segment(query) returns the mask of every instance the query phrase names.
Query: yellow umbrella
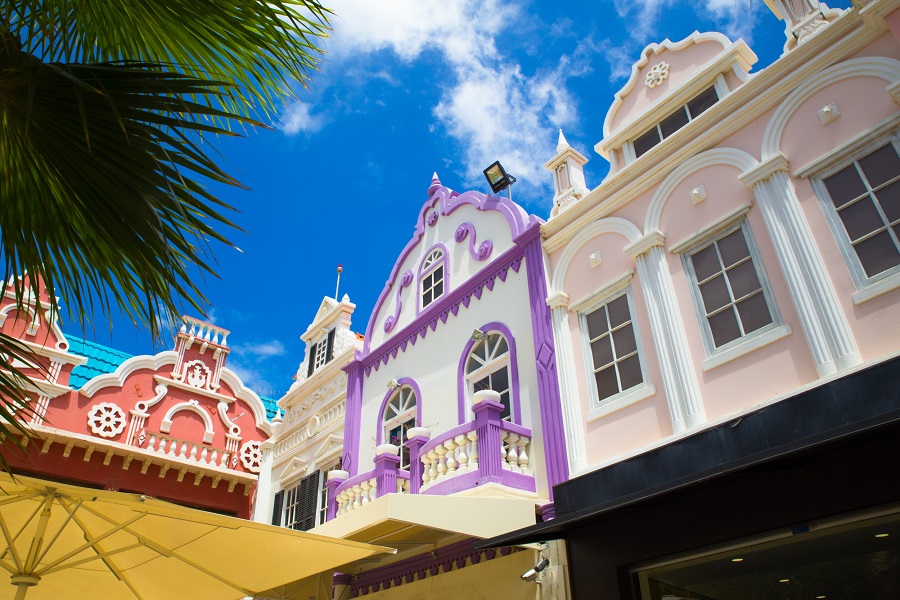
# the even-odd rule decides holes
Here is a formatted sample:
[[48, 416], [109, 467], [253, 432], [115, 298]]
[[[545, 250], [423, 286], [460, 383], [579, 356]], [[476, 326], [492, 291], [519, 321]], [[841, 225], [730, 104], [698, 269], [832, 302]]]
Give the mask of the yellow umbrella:
[[33, 478], [0, 473], [0, 530], [7, 546], [0, 556], [0, 566], [10, 573], [16, 600], [28, 599], [89, 598], [140, 600], [187, 598], [194, 600], [233, 599], [248, 596], [380, 553], [393, 553], [393, 549], [310, 534], [183, 507], [136, 494], [95, 490]]

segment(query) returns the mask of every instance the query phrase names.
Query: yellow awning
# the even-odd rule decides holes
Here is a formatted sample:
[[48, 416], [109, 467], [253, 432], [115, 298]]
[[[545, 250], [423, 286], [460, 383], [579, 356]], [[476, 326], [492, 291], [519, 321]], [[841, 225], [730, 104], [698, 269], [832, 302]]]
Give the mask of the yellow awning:
[[188, 598], [193, 600], [238, 599], [381, 553], [394, 553], [392, 549], [281, 528], [195, 510], [135, 494], [95, 490], [37, 479], [0, 473], [0, 529], [6, 548], [0, 555], [0, 566], [10, 573], [12, 585], [0, 597], [37, 599], [82, 598], [161, 600]]

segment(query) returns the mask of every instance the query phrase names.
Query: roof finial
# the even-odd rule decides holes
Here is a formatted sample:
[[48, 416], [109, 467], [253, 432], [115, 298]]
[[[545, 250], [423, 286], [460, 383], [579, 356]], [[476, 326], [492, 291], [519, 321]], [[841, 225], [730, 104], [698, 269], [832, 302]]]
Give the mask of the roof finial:
[[436, 172], [434, 172], [432, 178], [431, 183], [428, 189], [428, 197], [432, 196], [442, 185], [440, 181]]
[[571, 147], [567, 141], [561, 129], [559, 131], [558, 143], [556, 149], [557, 153], [562, 152], [566, 148]]

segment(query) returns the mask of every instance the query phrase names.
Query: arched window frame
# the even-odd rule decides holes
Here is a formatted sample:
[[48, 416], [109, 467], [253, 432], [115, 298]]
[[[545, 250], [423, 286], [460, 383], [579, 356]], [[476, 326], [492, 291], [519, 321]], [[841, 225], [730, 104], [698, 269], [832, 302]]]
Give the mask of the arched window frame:
[[[411, 390], [415, 401], [414, 414], [414, 426], [420, 426], [422, 422], [421, 411], [421, 394], [418, 385], [413, 379], [404, 377], [397, 380], [398, 387], [387, 392], [381, 404], [378, 415], [378, 428], [376, 434], [376, 441], [378, 445], [391, 442], [385, 435], [388, 426], [395, 427], [409, 420], [403, 418], [406, 414], [398, 415], [392, 418], [390, 423], [386, 422], [386, 415], [390, 402], [405, 390]], [[409, 456], [405, 446], [405, 438], [400, 450], [401, 462], [401, 468], [409, 468]]]
[[[477, 375], [484, 376], [499, 371], [504, 365], [508, 368], [510, 399], [510, 418], [513, 423], [522, 425], [519, 392], [519, 380], [517, 362], [517, 354], [515, 340], [509, 328], [501, 322], [489, 322], [478, 328], [486, 334], [497, 333], [502, 334], [506, 340], [508, 348], [506, 359], [496, 361], [485, 367]], [[472, 398], [474, 391], [472, 382], [466, 372], [466, 365], [474, 348], [478, 342], [470, 339], [464, 348], [458, 367], [458, 415], [459, 425], [472, 420], [473, 416], [471, 412]]]
[[[425, 254], [419, 266], [418, 287], [417, 314], [426, 310], [440, 298], [447, 294], [449, 280], [448, 258], [449, 254], [445, 244], [438, 243], [431, 247]], [[439, 269], [441, 269], [441, 294], [433, 298], [425, 305], [426, 279], [435, 272]], [[441, 257], [428, 264], [426, 264], [435, 251], [441, 252]], [[433, 289], [434, 283], [433, 276], [428, 289]]]

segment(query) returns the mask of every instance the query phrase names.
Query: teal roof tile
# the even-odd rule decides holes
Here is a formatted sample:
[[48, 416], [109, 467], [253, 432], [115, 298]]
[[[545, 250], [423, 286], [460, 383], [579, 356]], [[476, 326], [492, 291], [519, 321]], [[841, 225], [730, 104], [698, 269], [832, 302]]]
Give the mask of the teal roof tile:
[[272, 420], [278, 411], [277, 400], [259, 395], [259, 396], [263, 403], [265, 407], [267, 419], [270, 421]]
[[80, 338], [68, 335], [66, 337], [69, 344], [69, 352], [88, 358], [88, 362], [74, 368], [71, 374], [69, 385], [72, 389], [78, 390], [87, 382], [97, 376], [114, 372], [116, 368], [132, 356], [126, 353]]

